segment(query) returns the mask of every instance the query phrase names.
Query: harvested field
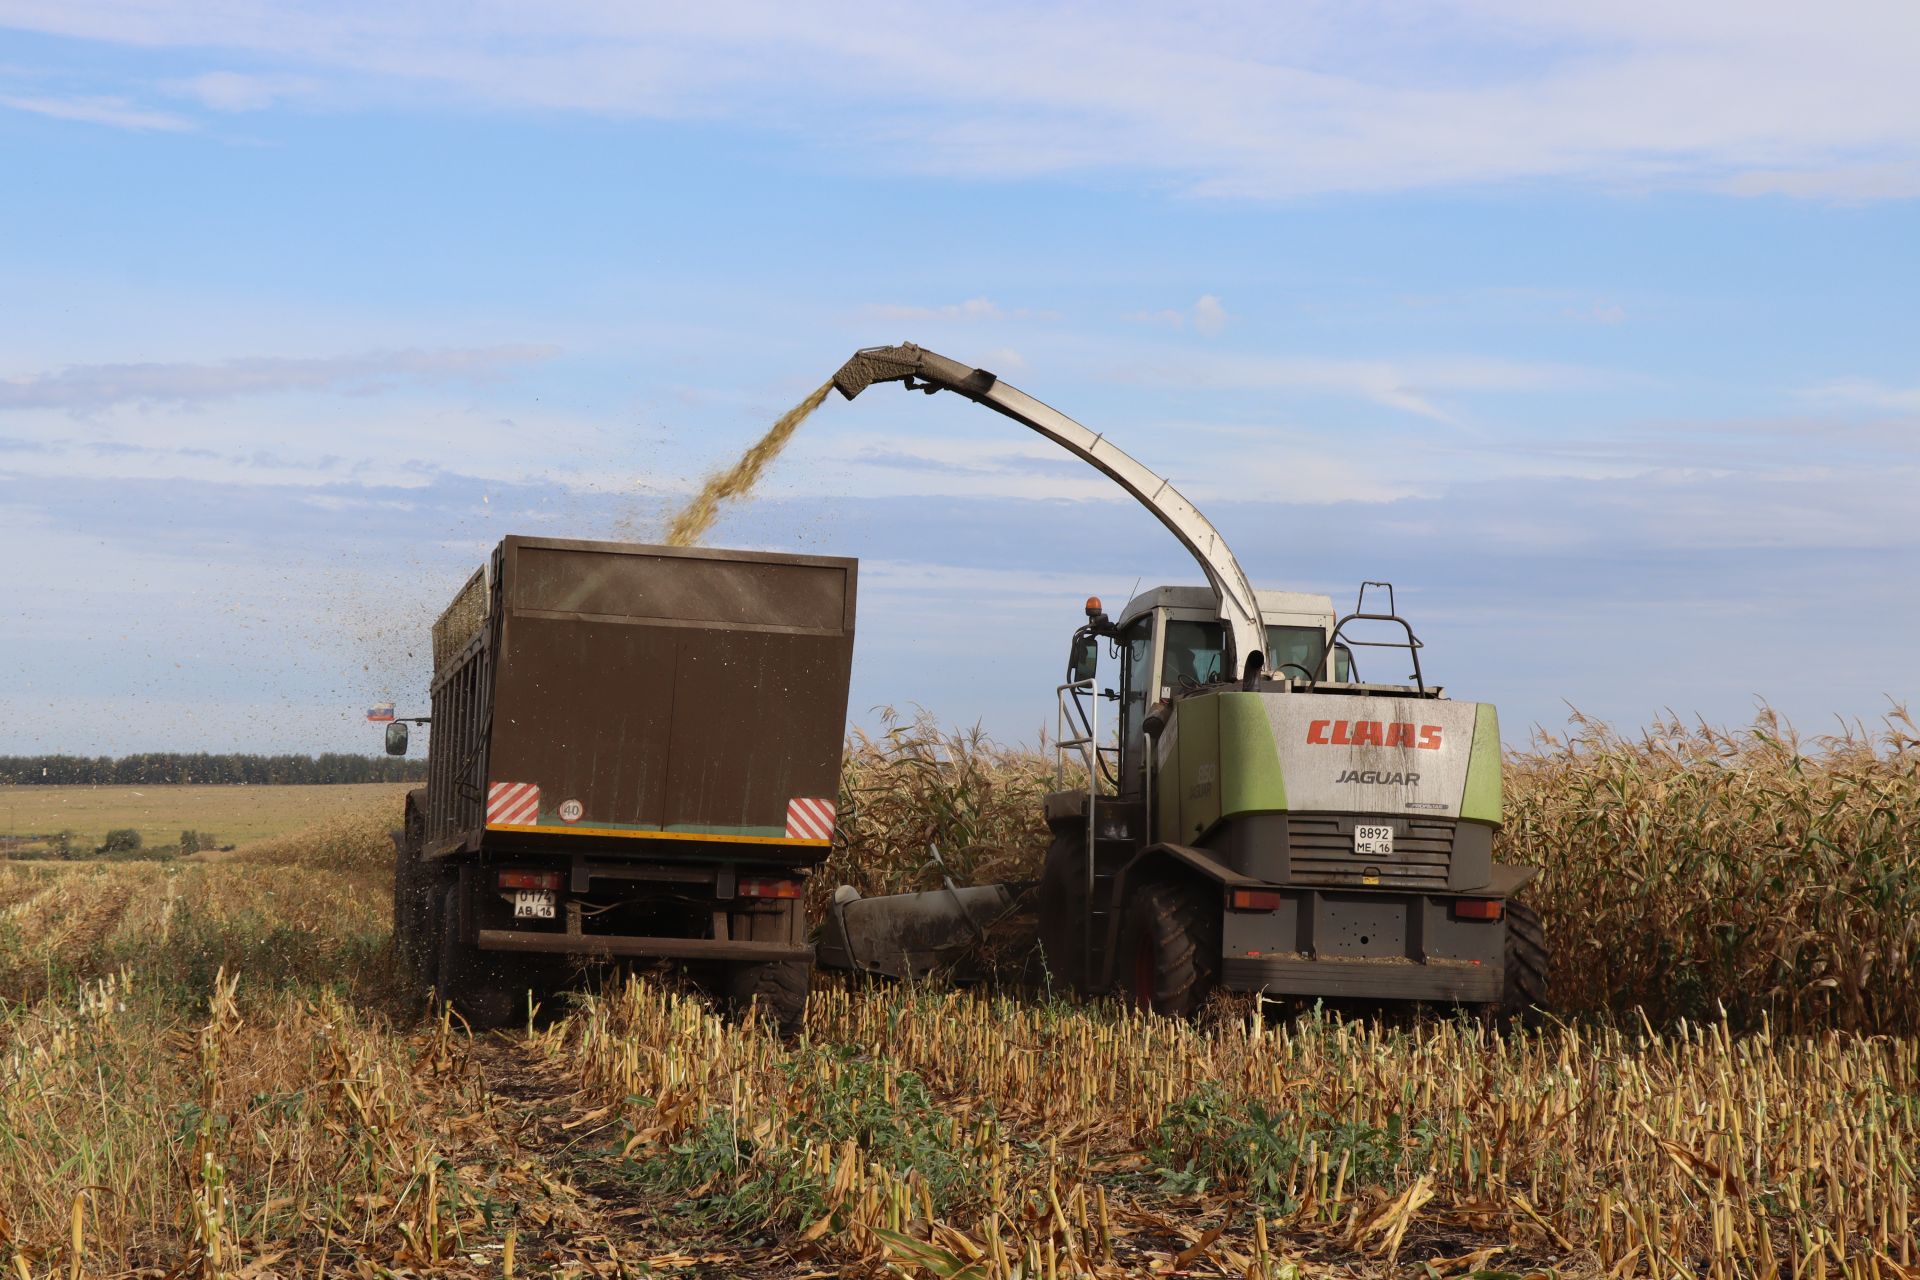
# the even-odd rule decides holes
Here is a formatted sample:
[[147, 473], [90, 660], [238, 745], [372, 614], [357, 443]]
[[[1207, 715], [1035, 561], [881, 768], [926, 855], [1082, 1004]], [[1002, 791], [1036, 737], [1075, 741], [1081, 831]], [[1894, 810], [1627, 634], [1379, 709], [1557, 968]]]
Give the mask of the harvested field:
[[[1196, 1026], [1013, 996], [822, 984], [798, 1041], [724, 1023], [698, 998], [650, 976], [612, 982], [512, 1033], [476, 1037], [419, 1011], [386, 958], [389, 804], [299, 835], [172, 863], [0, 866], [0, 1268], [19, 1275], [561, 1275], [1260, 1276], [1451, 1275], [1894, 1277], [1914, 1273], [1920, 1042], [1847, 1030], [1850, 1006], [1727, 989], [1717, 994], [1745, 1020], [1663, 1021], [1608, 1015], [1509, 1037], [1448, 1017], [1353, 1023], [1314, 1013], [1275, 1022], [1249, 1002], [1218, 999]], [[855, 748], [848, 784], [863, 796], [838, 859], [862, 866], [876, 889], [915, 882], [918, 839], [995, 876], [1018, 859], [1033, 757], [923, 726]], [[1602, 796], [1568, 801], [1590, 782], [1660, 765], [1665, 791], [1624, 793], [1641, 807], [1693, 785], [1689, 756], [1597, 741], [1517, 766], [1515, 839], [1547, 845], [1584, 820], [1591, 851], [1543, 882], [1545, 904], [1571, 923], [1571, 900], [1642, 849]], [[1860, 794], [1894, 794], [1912, 772], [1908, 745], [1821, 746], [1798, 764], [1734, 736], [1705, 795], [1783, 797], [1833, 832]], [[1717, 812], [1697, 791], [1683, 801], [1701, 819], [1689, 838], [1682, 809], [1654, 810], [1668, 848], [1711, 848]], [[1566, 927], [1561, 945], [1593, 948], [1623, 917], [1593, 910], [1593, 933]], [[1913, 809], [1903, 809], [1879, 859], [1911, 858]], [[1778, 853], [1774, 875], [1865, 865]], [[1822, 849], [1783, 816], [1775, 847]], [[1647, 936], [1680, 940], [1692, 922], [1653, 920]], [[1899, 1008], [1890, 987], [1864, 1006], [1890, 1021]], [[1786, 901], [1817, 903], [1821, 885], [1793, 883]], [[1573, 995], [1594, 989], [1588, 975], [1560, 973]]]
[[359, 812], [405, 792], [405, 784], [259, 785], [0, 786], [0, 821], [7, 824], [1, 835], [49, 834], [70, 830], [76, 851], [98, 847], [109, 830], [125, 828], [139, 830], [147, 846], [174, 845], [183, 830], [204, 831], [231, 845], [307, 829], [334, 816]]

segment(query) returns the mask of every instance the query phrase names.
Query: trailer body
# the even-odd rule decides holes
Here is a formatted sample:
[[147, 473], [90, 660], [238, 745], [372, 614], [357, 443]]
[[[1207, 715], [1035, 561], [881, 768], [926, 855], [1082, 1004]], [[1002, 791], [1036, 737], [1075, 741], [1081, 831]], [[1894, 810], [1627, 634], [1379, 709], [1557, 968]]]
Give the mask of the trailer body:
[[830, 847], [839, 780], [854, 629], [857, 562], [830, 557], [512, 536], [500, 543], [435, 624], [429, 783], [411, 796], [396, 888], [396, 929], [421, 971], [477, 1008], [494, 976], [513, 986], [517, 970], [488, 960], [506, 955], [649, 956], [736, 966], [810, 964], [801, 904], [805, 879]]

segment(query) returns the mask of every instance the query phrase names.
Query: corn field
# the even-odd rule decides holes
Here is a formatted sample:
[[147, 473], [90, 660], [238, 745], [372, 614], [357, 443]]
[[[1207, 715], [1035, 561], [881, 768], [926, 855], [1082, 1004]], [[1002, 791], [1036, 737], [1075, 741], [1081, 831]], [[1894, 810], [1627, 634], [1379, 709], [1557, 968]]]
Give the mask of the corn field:
[[1659, 1024], [1680, 1017], [1712, 1020], [1723, 1007], [1737, 1026], [1752, 1026], [1768, 1014], [1777, 1028], [1920, 1032], [1920, 737], [1904, 710], [1895, 710], [1875, 735], [1861, 728], [1805, 744], [1769, 713], [1738, 733], [1670, 722], [1629, 741], [1599, 724], [1577, 720], [1567, 741], [1541, 740], [1532, 752], [1508, 760], [1506, 825], [1496, 856], [1543, 869], [1527, 895], [1543, 910], [1556, 950], [1552, 987], [1556, 1007], [1579, 1013], [1643, 1010]]
[[[1441, 1015], [1353, 1023], [1318, 1013], [1277, 1020], [1251, 998], [1220, 998], [1193, 1024], [1148, 1019], [1107, 1006], [821, 981], [798, 1040], [726, 1021], [669, 977], [602, 975], [512, 1033], [475, 1037], [404, 989], [386, 948], [392, 814], [382, 809], [295, 837], [162, 863], [0, 864], [0, 1273], [26, 1280], [87, 1276], [903, 1275], [981, 1279], [1188, 1274], [1287, 1280], [1319, 1276], [1898, 1277], [1920, 1274], [1913, 1227], [1920, 1204], [1920, 1048], [1912, 1006], [1916, 739], [1900, 715], [1882, 729], [1802, 744], [1769, 717], [1736, 734], [1666, 724], [1632, 741], [1589, 723], [1510, 762], [1506, 856], [1544, 868], [1532, 888], [1558, 947], [1556, 1026], [1512, 1035]], [[920, 719], [850, 742], [839, 844], [825, 876], [875, 893], [939, 883], [929, 846], [960, 881], [1033, 874], [1046, 833], [1035, 817], [1052, 760]]]

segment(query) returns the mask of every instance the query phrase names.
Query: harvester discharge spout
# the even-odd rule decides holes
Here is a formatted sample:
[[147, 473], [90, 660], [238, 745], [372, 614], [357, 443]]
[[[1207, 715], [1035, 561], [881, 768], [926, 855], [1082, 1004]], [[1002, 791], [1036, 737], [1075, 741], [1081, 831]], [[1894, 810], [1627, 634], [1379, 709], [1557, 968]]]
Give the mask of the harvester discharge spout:
[[874, 383], [896, 381], [929, 394], [945, 389], [977, 402], [1032, 429], [1100, 470], [1148, 508], [1197, 560], [1216, 595], [1232, 653], [1230, 670], [1250, 682], [1258, 673], [1266, 657], [1265, 633], [1252, 585], [1215, 526], [1167, 481], [1095, 432], [987, 372], [909, 344], [858, 350], [834, 376], [833, 385], [849, 401]]

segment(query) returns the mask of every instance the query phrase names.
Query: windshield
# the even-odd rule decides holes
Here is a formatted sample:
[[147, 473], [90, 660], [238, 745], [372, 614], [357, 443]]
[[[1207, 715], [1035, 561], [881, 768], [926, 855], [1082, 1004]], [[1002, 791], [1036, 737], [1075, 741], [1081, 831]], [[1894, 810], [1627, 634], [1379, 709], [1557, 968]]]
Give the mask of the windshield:
[[[1209, 683], [1221, 678], [1223, 629], [1220, 623], [1168, 620], [1165, 635], [1165, 653], [1162, 683], [1175, 689]], [[1277, 678], [1310, 679], [1321, 658], [1326, 633], [1320, 627], [1268, 625], [1267, 673]], [[1343, 649], [1335, 653], [1335, 681], [1349, 680], [1348, 657]]]
[[1268, 625], [1267, 630], [1267, 670], [1272, 676], [1299, 679], [1311, 679], [1316, 673], [1325, 639], [1323, 630], [1316, 627]]

